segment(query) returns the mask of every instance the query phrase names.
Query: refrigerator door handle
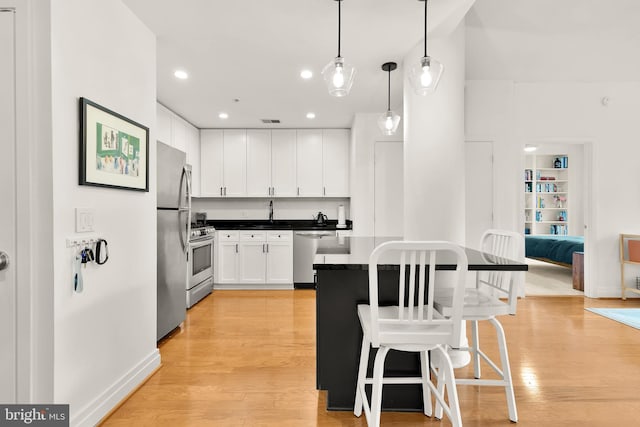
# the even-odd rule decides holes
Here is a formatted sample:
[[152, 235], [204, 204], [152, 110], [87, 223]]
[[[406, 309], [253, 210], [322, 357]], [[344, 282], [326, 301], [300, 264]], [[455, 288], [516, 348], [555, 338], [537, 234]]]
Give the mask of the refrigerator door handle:
[[180, 236], [180, 240], [184, 254], [188, 253], [188, 235], [190, 234], [190, 230], [191, 192], [191, 185], [189, 171], [185, 165], [182, 170], [181, 180], [180, 180], [179, 203], [182, 203], [183, 193], [183, 181], [186, 181], [186, 206], [180, 206], [178, 217], [180, 222], [182, 216], [186, 211], [186, 219], [184, 222], [179, 224]]

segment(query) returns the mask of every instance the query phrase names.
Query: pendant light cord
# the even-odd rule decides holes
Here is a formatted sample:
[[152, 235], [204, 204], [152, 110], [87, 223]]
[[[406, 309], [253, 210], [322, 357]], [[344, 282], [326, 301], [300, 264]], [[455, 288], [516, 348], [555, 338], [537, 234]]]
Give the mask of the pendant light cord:
[[341, 57], [341, 4], [342, 0], [337, 0], [338, 2], [338, 57]]
[[391, 71], [389, 68], [388, 75], [388, 110], [386, 111], [390, 111], [390, 75]]
[[424, 0], [425, 4], [425, 8], [424, 13], [425, 18], [424, 23], [425, 21], [424, 28], [424, 57], [427, 57], [427, 0]]

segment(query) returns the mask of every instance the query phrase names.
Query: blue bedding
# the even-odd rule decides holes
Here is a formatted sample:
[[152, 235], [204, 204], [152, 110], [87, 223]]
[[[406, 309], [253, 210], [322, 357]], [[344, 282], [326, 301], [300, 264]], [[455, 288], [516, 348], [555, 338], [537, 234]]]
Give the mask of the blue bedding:
[[584, 252], [584, 236], [533, 236], [527, 235], [525, 238], [525, 256], [532, 258], [544, 258], [552, 261], [569, 265], [572, 265], [573, 252]]

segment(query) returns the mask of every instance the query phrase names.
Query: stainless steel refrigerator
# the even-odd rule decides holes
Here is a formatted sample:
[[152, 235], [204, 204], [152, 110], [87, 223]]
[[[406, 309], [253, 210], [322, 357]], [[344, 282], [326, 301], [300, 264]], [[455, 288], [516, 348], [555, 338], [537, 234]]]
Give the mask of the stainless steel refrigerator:
[[186, 164], [186, 153], [158, 141], [157, 146], [157, 339], [160, 340], [184, 321], [186, 314], [186, 293], [188, 240], [190, 224], [191, 196], [191, 175], [190, 166]]

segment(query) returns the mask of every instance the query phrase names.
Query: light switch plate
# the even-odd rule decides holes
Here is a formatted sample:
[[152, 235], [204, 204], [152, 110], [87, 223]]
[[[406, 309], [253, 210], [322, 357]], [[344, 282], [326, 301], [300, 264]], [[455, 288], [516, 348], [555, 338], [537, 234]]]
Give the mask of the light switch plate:
[[86, 232], [90, 232], [94, 231], [94, 226], [95, 210], [90, 208], [76, 208], [76, 232], [79, 233]]

